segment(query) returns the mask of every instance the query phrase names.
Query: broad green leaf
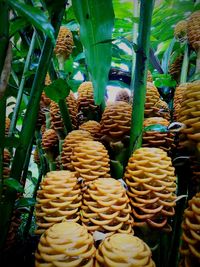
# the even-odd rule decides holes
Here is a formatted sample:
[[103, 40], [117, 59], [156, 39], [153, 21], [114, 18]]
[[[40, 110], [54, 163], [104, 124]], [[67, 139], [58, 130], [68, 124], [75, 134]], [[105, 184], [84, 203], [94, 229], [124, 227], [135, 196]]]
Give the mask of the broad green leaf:
[[3, 181], [4, 186], [7, 186], [8, 188], [16, 190], [18, 192], [19, 192], [23, 193], [24, 189], [22, 185], [21, 186], [20, 182], [13, 178], [8, 178]]
[[9, 33], [10, 37], [11, 37], [17, 32], [20, 30], [21, 30], [28, 25], [28, 23], [26, 19], [22, 18], [19, 18], [15, 19], [10, 22], [10, 26]]
[[143, 131], [145, 132], [149, 131], [164, 132], [168, 132], [168, 130], [167, 126], [166, 126], [159, 124], [155, 124], [153, 125], [149, 125], [151, 126], [144, 127]]
[[82, 52], [76, 56], [74, 60], [75, 62], [81, 60], [81, 59], [85, 59], [85, 54], [86, 53]]
[[54, 29], [50, 23], [47, 16], [46, 15], [43, 11], [38, 8], [34, 7], [31, 6], [15, 0], [9, 0], [8, 2], [12, 9], [13, 9], [16, 11], [25, 18], [38, 29], [42, 31], [48, 36], [51, 38], [54, 43], [55, 43], [54, 33]]
[[15, 147], [15, 148], [19, 146], [19, 138], [17, 137], [6, 137], [5, 140], [5, 147]]
[[45, 87], [44, 90], [47, 96], [52, 100], [58, 103], [60, 99], [65, 99], [68, 95], [70, 91], [70, 89], [66, 81], [60, 78], [51, 83], [50, 85]]
[[94, 98], [97, 105], [101, 104], [104, 100], [105, 89], [108, 79], [108, 75], [111, 63], [112, 45], [111, 43], [101, 43], [106, 40], [112, 39], [112, 33], [114, 22], [114, 15], [113, 8], [111, 0], [103, 0], [99, 1], [89, 0], [72, 0], [72, 3], [76, 17], [79, 22], [80, 26], [80, 35], [81, 41], [85, 49], [86, 61], [91, 77], [94, 89]]
[[15, 207], [18, 208], [26, 207], [30, 207], [35, 205], [36, 201], [34, 198], [19, 198], [21, 199], [17, 199], [15, 203]]

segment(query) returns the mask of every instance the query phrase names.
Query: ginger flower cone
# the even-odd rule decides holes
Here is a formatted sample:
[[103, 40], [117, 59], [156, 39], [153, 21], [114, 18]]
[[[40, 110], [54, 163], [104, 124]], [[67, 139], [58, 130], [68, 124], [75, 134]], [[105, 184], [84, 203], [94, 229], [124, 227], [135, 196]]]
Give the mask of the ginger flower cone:
[[181, 246], [180, 251], [182, 258], [182, 265], [180, 266], [187, 267], [193, 267], [200, 266], [200, 193], [197, 193], [189, 202], [188, 208], [186, 208], [184, 212], [184, 216], [182, 224], [183, 233], [182, 234], [182, 239], [183, 241]]
[[155, 267], [155, 264], [151, 258], [151, 251], [147, 244], [137, 237], [133, 236], [134, 235], [128, 234], [116, 233], [109, 237], [105, 238], [105, 240], [101, 243], [96, 252], [95, 267], [151, 267]]
[[153, 83], [153, 79], [151, 71], [148, 70], [147, 75], [147, 82], [149, 82]]
[[132, 109], [131, 105], [125, 102], [119, 101], [116, 102], [108, 105], [105, 109], [102, 116], [100, 124], [101, 124], [101, 134], [111, 138], [114, 142], [115, 139], [117, 141], [122, 139], [125, 135], [129, 135], [130, 131], [131, 121], [131, 115]]
[[174, 97], [173, 114], [174, 121], [177, 121], [178, 119], [179, 113], [181, 106], [182, 101], [184, 93], [187, 88], [187, 85], [188, 87], [189, 83], [182, 83], [184, 84], [180, 84], [177, 88], [176, 86]]
[[54, 225], [47, 230], [41, 237], [38, 246], [38, 248], [35, 254], [35, 267], [42, 267], [46, 266], [57, 267], [81, 267], [79, 266], [88, 267], [93, 267], [94, 265], [95, 249], [92, 236], [87, 232], [86, 228], [74, 222], [63, 222]]
[[133, 226], [133, 220], [130, 214], [131, 213], [131, 209], [128, 196], [127, 196], [125, 188], [122, 186], [120, 182], [112, 178], [100, 178], [90, 183], [89, 183], [83, 195], [83, 203], [81, 209], [81, 220], [83, 225], [87, 228], [89, 232], [93, 233], [96, 231], [102, 232], [108, 236], [114, 233], [133, 233], [132, 224]]
[[86, 185], [92, 181], [99, 178], [103, 178], [110, 177], [110, 162], [108, 152], [102, 143], [101, 143], [97, 141], [84, 141], [80, 142], [74, 147], [73, 152], [71, 156], [71, 163], [78, 176], [79, 177], [83, 179], [84, 185]]
[[181, 55], [177, 57], [170, 66], [169, 71], [169, 73], [176, 82], [179, 83], [180, 81], [181, 70], [183, 62], [183, 55]]
[[56, 45], [54, 51], [55, 54], [58, 60], [60, 69], [64, 69], [64, 65], [65, 61], [69, 58], [72, 53], [73, 48], [74, 44], [72, 32], [66, 27], [65, 26], [61, 26], [59, 32], [57, 39]]
[[79, 209], [80, 209], [82, 196], [81, 193], [80, 185], [77, 178], [73, 172], [67, 171], [52, 171], [46, 174], [46, 175], [40, 184], [40, 188], [37, 193], [36, 204], [36, 212], [35, 210], [36, 218], [36, 223], [37, 227], [35, 233], [37, 234], [41, 234], [47, 229], [51, 226], [64, 220], [77, 222], [80, 220]]
[[[157, 147], [162, 149], [168, 152], [170, 152], [171, 149], [174, 145], [174, 134], [168, 131], [169, 132], [162, 132], [151, 130], [147, 131], [144, 131], [143, 134], [143, 142], [142, 146], [145, 147]], [[161, 125], [167, 127], [170, 125], [169, 121], [161, 117], [153, 117], [145, 119], [143, 124], [144, 128], [152, 125]]]
[[75, 130], [71, 132], [65, 137], [65, 138], [63, 143], [61, 156], [61, 160], [63, 168], [64, 169], [74, 170], [74, 168], [71, 162], [71, 158], [73, 150], [78, 144], [80, 142], [88, 140], [93, 140], [93, 138], [91, 134], [87, 131], [83, 130]]
[[50, 161], [54, 161], [57, 156], [59, 152], [58, 153], [58, 148], [59, 142], [58, 137], [55, 130], [51, 129], [47, 129], [42, 136], [42, 147], [46, 154], [46, 155]]
[[[50, 107], [51, 125], [54, 130], [60, 135], [62, 135], [64, 132], [64, 126], [59, 106], [56, 102], [52, 101], [51, 100]], [[71, 121], [74, 130], [75, 129], [76, 129], [78, 124], [77, 117], [78, 111], [77, 106], [77, 102], [72, 92], [70, 92], [70, 93], [66, 98], [66, 103], [68, 108]]]
[[94, 91], [92, 82], [88, 81], [86, 81], [81, 84], [78, 89], [78, 96], [77, 100], [78, 112], [78, 121], [79, 125], [88, 120], [97, 120], [97, 119], [99, 115], [99, 106], [95, 105], [94, 98]]
[[9, 150], [5, 149], [4, 148], [3, 161], [3, 177], [4, 179], [9, 178], [10, 172], [11, 168], [10, 170], [10, 166], [11, 156]]
[[176, 197], [175, 193], [176, 189], [176, 178], [174, 172], [174, 166], [173, 168], [171, 159], [164, 150], [157, 148], [150, 148], [144, 147], [136, 150], [132, 155], [129, 160], [124, 177], [124, 179], [128, 187], [128, 194], [132, 208], [132, 212], [134, 219], [134, 226], [143, 226], [147, 224], [151, 227], [159, 229], [163, 229], [167, 226], [168, 218], [174, 215], [175, 211], [174, 209]]
[[174, 30], [174, 36], [178, 41], [182, 42], [186, 40], [187, 40], [187, 24], [188, 24], [186, 20], [182, 20], [180, 21], [175, 25]]
[[187, 27], [188, 39], [190, 44], [194, 50], [199, 50], [200, 46], [200, 10], [198, 10], [191, 14], [191, 15], [188, 21]]
[[9, 117], [6, 117], [5, 124], [5, 136], [8, 136], [10, 125], [11, 121], [10, 121]]
[[92, 136], [95, 139], [93, 140], [99, 141], [101, 137], [101, 132], [100, 134], [101, 128], [101, 126], [99, 122], [92, 120], [90, 120], [80, 125], [79, 128], [80, 130], [84, 130], [89, 132]]
[[185, 126], [181, 131], [180, 140], [179, 145], [180, 143], [180, 147], [185, 147], [189, 150], [194, 152], [196, 148], [197, 151], [199, 147], [200, 148], [200, 114], [200, 81], [198, 81], [189, 84], [184, 92], [178, 116], [178, 121], [184, 124]]

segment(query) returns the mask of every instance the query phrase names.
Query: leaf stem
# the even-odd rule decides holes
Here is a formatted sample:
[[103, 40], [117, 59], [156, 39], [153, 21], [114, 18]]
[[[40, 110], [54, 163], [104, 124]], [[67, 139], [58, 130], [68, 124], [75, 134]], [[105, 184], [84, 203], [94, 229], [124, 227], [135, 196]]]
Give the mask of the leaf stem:
[[181, 71], [180, 84], [182, 83], [186, 83], [187, 81], [188, 66], [189, 64], [189, 50], [188, 45], [186, 42], [185, 47], [184, 55]]
[[132, 69], [135, 73], [134, 83], [133, 81], [132, 85], [134, 89], [134, 98], [132, 112], [131, 130], [130, 135], [130, 149], [129, 154], [131, 155], [134, 149], [136, 149], [140, 147], [142, 143], [142, 132], [144, 116], [144, 109], [146, 89], [147, 72], [148, 64], [149, 53], [150, 43], [150, 33], [152, 16], [154, 4], [154, 0], [147, 0], [149, 1], [142, 0], [141, 2], [140, 13], [139, 32], [137, 45], [138, 49], [136, 56], [136, 61], [135, 70]]
[[31, 59], [32, 54], [35, 46], [36, 34], [36, 32], [34, 31], [31, 42], [30, 46], [26, 59], [22, 76], [21, 81], [19, 86], [19, 90], [17, 96], [16, 103], [13, 114], [9, 131], [9, 136], [12, 136], [14, 133], [16, 125], [19, 112], [20, 108], [20, 106], [23, 94], [24, 86], [26, 80], [26, 76], [25, 76], [27, 71], [28, 71], [30, 65]]

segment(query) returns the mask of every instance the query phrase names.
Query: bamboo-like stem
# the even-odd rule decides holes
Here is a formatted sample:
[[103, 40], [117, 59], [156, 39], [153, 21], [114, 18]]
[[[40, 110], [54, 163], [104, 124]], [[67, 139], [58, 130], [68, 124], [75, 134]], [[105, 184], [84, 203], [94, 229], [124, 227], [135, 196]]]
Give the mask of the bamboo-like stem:
[[149, 53], [150, 43], [150, 37], [151, 23], [154, 4], [154, 0], [147, 0], [149, 1], [141, 0], [140, 14], [139, 31], [138, 40], [137, 44], [138, 48], [136, 55], [136, 63], [135, 70], [131, 70], [136, 72], [135, 73], [134, 83], [132, 83], [134, 90], [134, 96], [132, 112], [132, 116], [130, 138], [130, 149], [129, 154], [131, 155], [133, 151], [141, 146], [142, 142], [142, 134], [144, 115], [144, 110], [146, 90], [147, 73]]
[[[133, 49], [132, 60], [132, 70], [135, 70], [133, 71], [132, 71], [131, 75], [131, 79], [132, 83], [134, 81], [135, 71], [136, 57], [136, 53]], [[134, 3], [133, 10], [133, 14], [134, 18], [137, 17], [138, 17], [139, 9], [139, 1], [137, 0], [133, 0], [133, 5]], [[133, 35], [132, 42], [135, 44], [137, 41], [138, 25], [138, 23], [133, 23]], [[133, 95], [133, 91], [134, 89], [133, 85], [130, 86], [131, 92], [132, 96]]]
[[[9, 19], [8, 4], [7, 0], [0, 0], [0, 76], [3, 69], [4, 63], [6, 56], [9, 40]], [[4, 95], [0, 100], [0, 151], [0, 201], [1, 199], [3, 187], [3, 161], [5, 134], [5, 126], [6, 106], [6, 98]]]
[[187, 77], [189, 62], [189, 51], [188, 44], [185, 44], [185, 48], [183, 61], [181, 71], [180, 83], [183, 84], [181, 83], [186, 83], [187, 81]]
[[[46, 37], [41, 54], [38, 67], [35, 76], [31, 91], [29, 103], [25, 115], [20, 136], [19, 145], [16, 150], [13, 162], [12, 164], [10, 177], [19, 180], [21, 176], [23, 170], [23, 166], [29, 144], [34, 134], [37, 117], [42, 90], [44, 81], [51, 58], [54, 46], [51, 39], [48, 37]], [[5, 191], [4, 201], [0, 207], [1, 218], [0, 223], [0, 230], [3, 235], [0, 235], [0, 249], [3, 249], [7, 233], [9, 228], [9, 224], [15, 200], [16, 194], [15, 192]], [[63, 0], [63, 4], [59, 6], [59, 9], [54, 11], [52, 18], [52, 24], [55, 28], [57, 34], [61, 23], [65, 8], [66, 1]]]
[[26, 73], [29, 68], [31, 60], [31, 58], [35, 45], [36, 36], [36, 32], [34, 31], [31, 42], [30, 46], [26, 59], [22, 76], [21, 81], [19, 86], [19, 90], [17, 96], [16, 103], [13, 114], [9, 131], [9, 136], [12, 136], [15, 130], [16, 125], [19, 112], [20, 108], [20, 106], [23, 94], [24, 86], [26, 79]]
[[67, 133], [68, 133], [73, 130], [72, 124], [71, 121], [69, 112], [65, 99], [61, 99], [60, 101], [59, 99], [59, 104], [58, 102], [60, 110], [64, 125], [67, 131]]
[[200, 73], [200, 47], [197, 52], [196, 66], [196, 68], [195, 73], [197, 73], [195, 74]]

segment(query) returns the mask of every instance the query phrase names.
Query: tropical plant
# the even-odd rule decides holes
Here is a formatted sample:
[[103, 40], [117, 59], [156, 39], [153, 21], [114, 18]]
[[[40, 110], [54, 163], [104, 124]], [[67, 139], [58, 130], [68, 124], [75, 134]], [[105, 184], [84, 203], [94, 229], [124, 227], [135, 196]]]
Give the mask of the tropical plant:
[[[170, 165], [165, 169], [172, 173], [171, 161], [174, 165], [177, 177], [177, 187], [175, 193], [174, 176], [170, 176], [173, 186], [170, 197], [173, 206], [177, 203], [172, 213], [166, 207], [170, 204], [166, 201], [165, 190], [159, 201], [164, 201], [165, 213], [176, 214], [169, 218], [158, 211], [155, 220], [167, 222], [160, 230], [151, 227], [148, 223], [141, 225], [135, 229], [135, 234], [146, 242], [152, 251], [153, 259], [158, 267], [178, 266], [180, 258], [179, 249], [181, 241], [181, 225], [184, 208], [187, 204], [187, 199], [191, 199], [199, 191], [199, 141], [198, 104], [199, 98], [197, 81], [192, 87], [189, 83], [199, 79], [199, 50], [193, 50], [193, 46], [188, 42], [187, 34], [174, 33], [174, 29], [179, 21], [186, 21], [181, 25], [186, 25], [191, 14], [200, 9], [199, 1], [183, 0], [166, 0], [160, 1], [148, 0], [84, 0], [80, 1], [56, 0], [0, 0], [0, 224], [0, 262], [6, 267], [16, 262], [24, 266], [33, 266], [34, 259], [33, 254], [36, 250], [39, 239], [35, 232], [36, 223], [40, 227], [43, 207], [47, 218], [49, 213], [48, 207], [42, 205], [43, 199], [48, 202], [52, 194], [48, 184], [49, 170], [53, 181], [55, 170], [70, 169], [80, 176], [74, 185], [73, 189], [80, 205], [82, 197], [76, 188], [81, 188], [86, 200], [89, 181], [101, 177], [102, 173], [107, 177], [119, 179], [125, 187], [127, 181], [132, 206], [137, 205], [132, 192], [133, 182], [131, 176], [135, 170], [133, 166], [136, 158], [141, 165], [155, 156], [147, 157], [143, 149], [138, 150], [142, 145], [143, 137], [148, 137], [149, 144], [162, 137], [168, 143], [170, 135], [170, 149], [164, 148], [167, 152], [159, 152], [162, 147], [161, 143], [157, 142], [157, 153]], [[195, 120], [194, 125], [187, 124], [184, 115], [187, 109], [188, 101], [182, 99], [184, 93], [190, 101], [190, 105], [196, 100], [195, 112], [186, 118]], [[109, 105], [111, 93], [115, 95], [119, 89], [126, 93], [127, 103], [119, 102]], [[144, 127], [144, 117], [163, 117], [168, 125], [155, 124]], [[82, 211], [78, 210], [77, 220], [84, 222], [88, 216], [84, 205]], [[183, 92], [192, 88], [197, 91], [194, 101]], [[53, 209], [54, 202], [52, 208], [54, 223], [63, 221]], [[56, 179], [54, 191], [55, 196], [63, 185], [58, 187]], [[154, 193], [140, 197], [141, 204]], [[152, 189], [158, 194], [155, 188], [160, 186], [160, 177]], [[45, 222], [45, 229], [51, 225], [48, 220], [42, 218]], [[182, 146], [181, 150], [177, 145], [180, 136]], [[144, 185], [149, 188], [153, 185], [147, 181]], [[173, 122], [173, 118], [179, 119], [183, 123]], [[147, 83], [147, 76], [155, 85]], [[178, 85], [180, 89], [180, 95], [176, 96]], [[134, 179], [139, 179], [137, 170]], [[141, 151], [141, 156], [137, 157], [137, 151]], [[64, 214], [64, 210], [62, 206], [59, 211]], [[41, 188], [45, 188], [46, 192], [41, 193]], [[157, 118], [149, 121], [162, 121]], [[148, 173], [152, 174], [148, 165]], [[91, 133], [85, 134], [84, 129]], [[107, 158], [109, 154], [110, 166]], [[162, 183], [169, 183], [167, 179]], [[63, 200], [66, 196], [63, 191]], [[106, 226], [107, 217], [104, 222]]]

